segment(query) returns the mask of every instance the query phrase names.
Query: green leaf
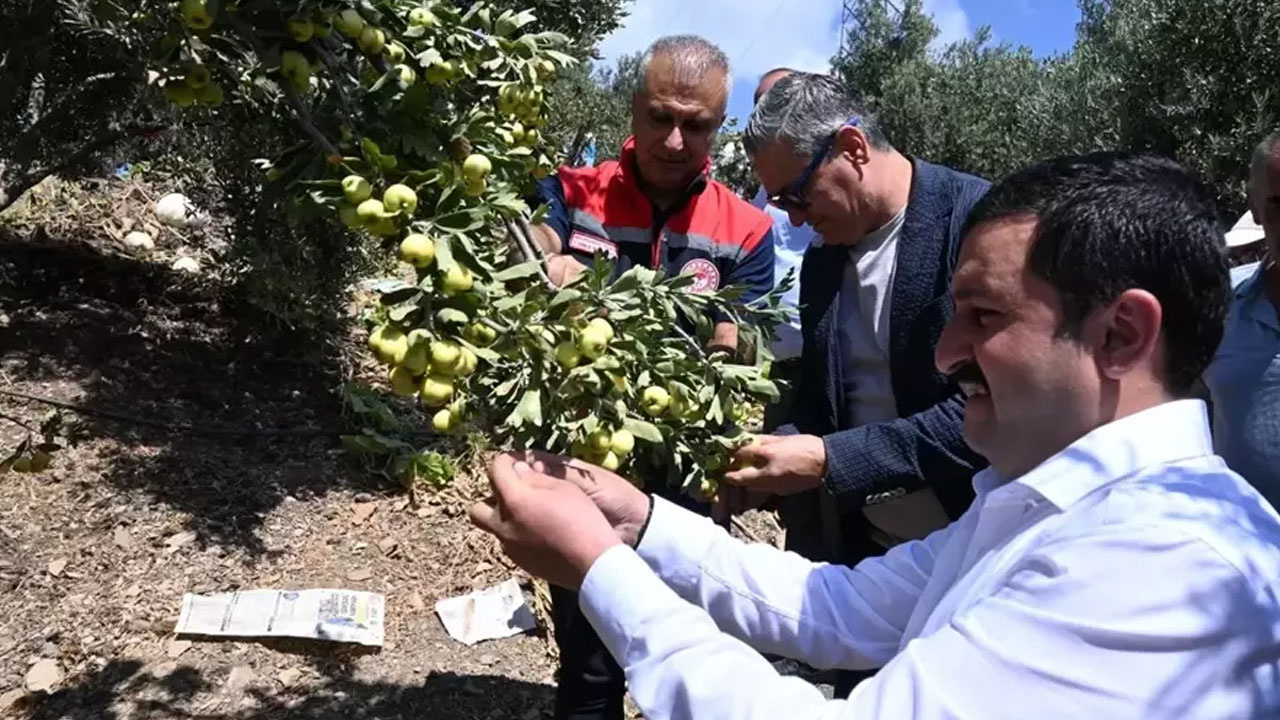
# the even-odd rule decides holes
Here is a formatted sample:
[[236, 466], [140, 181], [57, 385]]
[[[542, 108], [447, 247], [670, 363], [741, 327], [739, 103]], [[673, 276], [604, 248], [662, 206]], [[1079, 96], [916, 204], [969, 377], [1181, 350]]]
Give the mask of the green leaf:
[[478, 347], [467, 341], [461, 339], [457, 341], [463, 346], [469, 349], [479, 358], [491, 363], [497, 363], [501, 361], [502, 357], [491, 349]]
[[433, 224], [437, 227], [459, 232], [469, 232], [483, 227], [484, 223], [481, 208], [467, 208], [441, 215], [434, 219]]
[[549, 304], [549, 308], [554, 308], [573, 301], [583, 297], [583, 293], [577, 289], [568, 288], [558, 291]]
[[467, 314], [459, 310], [452, 308], [443, 308], [437, 313], [436, 317], [438, 321], [448, 324], [466, 324], [470, 319]]
[[628, 418], [623, 422], [623, 427], [630, 432], [637, 438], [656, 444], [660, 444], [664, 442], [663, 435], [658, 427], [646, 421], [633, 418]]
[[777, 403], [780, 399], [780, 393], [776, 383], [770, 380], [764, 379], [758, 379], [752, 381], [747, 384], [748, 391], [756, 395], [760, 395], [765, 396], [770, 402]]
[[523, 305], [527, 302], [528, 290], [524, 290], [516, 294], [497, 300], [494, 304], [494, 309], [500, 312], [505, 312]]
[[434, 238], [435, 252], [435, 262], [438, 269], [443, 273], [451, 269], [456, 263], [452, 251], [451, 243], [448, 235], [442, 234]]
[[543, 420], [542, 416], [541, 395], [540, 391], [535, 389], [530, 389], [525, 392], [515, 411], [520, 417], [536, 426], [541, 427]]
[[514, 266], [500, 272], [494, 274], [493, 279], [498, 282], [505, 282], [530, 277], [539, 273], [540, 261], [534, 260]]

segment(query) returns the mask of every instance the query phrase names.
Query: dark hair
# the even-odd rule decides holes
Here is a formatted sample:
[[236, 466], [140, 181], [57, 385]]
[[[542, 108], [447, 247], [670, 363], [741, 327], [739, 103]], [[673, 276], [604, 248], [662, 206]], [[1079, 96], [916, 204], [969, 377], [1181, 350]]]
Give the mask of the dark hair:
[[1128, 289], [1141, 288], [1156, 297], [1163, 309], [1162, 331], [1166, 360], [1164, 385], [1174, 396], [1188, 396], [1221, 342], [1231, 292], [1224, 240], [1213, 201], [1203, 185], [1176, 161], [1156, 156], [1104, 152], [1050, 160], [1022, 170], [1002, 180], [975, 206], [965, 224], [965, 236], [978, 224], [1019, 216], [1035, 216], [1037, 225], [1028, 260], [1029, 269], [1055, 287], [1065, 316], [1060, 332], [1066, 337], [1079, 337], [1085, 319], [1092, 310], [1108, 303]]

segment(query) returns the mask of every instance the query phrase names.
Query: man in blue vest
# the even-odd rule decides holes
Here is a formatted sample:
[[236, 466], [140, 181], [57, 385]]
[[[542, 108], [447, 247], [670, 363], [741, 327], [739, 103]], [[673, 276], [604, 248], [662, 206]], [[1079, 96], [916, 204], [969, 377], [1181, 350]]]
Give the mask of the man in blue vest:
[[809, 223], [823, 239], [806, 253], [800, 275], [803, 352], [793, 423], [739, 451], [743, 469], [727, 475], [731, 485], [787, 496], [816, 489], [838, 523], [838, 537], [825, 560], [852, 563], [910, 539], [921, 538], [962, 514], [974, 497], [970, 478], [987, 463], [966, 445], [962, 432], [964, 400], [956, 384], [933, 366], [934, 347], [953, 309], [948, 293], [966, 215], [988, 189], [986, 181], [898, 153], [887, 141], [873, 116], [832, 77], [796, 72], [778, 80], [759, 102], [746, 127], [743, 143], [773, 204], [787, 211], [793, 224]]

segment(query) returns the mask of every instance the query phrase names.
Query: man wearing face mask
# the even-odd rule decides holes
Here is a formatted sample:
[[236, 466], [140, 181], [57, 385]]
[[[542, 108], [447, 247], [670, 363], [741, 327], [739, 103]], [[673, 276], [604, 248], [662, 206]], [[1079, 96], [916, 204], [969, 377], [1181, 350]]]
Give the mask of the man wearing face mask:
[[[718, 47], [697, 36], [674, 36], [658, 39], [644, 55], [639, 66], [632, 112], [633, 136], [626, 141], [618, 158], [592, 167], [564, 168], [540, 184], [541, 199], [549, 209], [544, 224], [533, 227], [536, 238], [547, 256], [552, 281], [567, 284], [600, 254], [615, 261], [615, 276], [636, 265], [665, 270], [670, 275], [690, 273], [697, 277], [693, 289], [715, 290], [730, 285], [744, 285], [743, 302], [753, 301], [773, 290], [774, 243], [770, 218], [738, 197], [732, 190], [708, 177], [712, 141], [724, 118], [731, 80], [727, 58]], [[623, 720], [624, 675], [580, 611], [575, 593], [553, 588], [553, 616], [561, 659], [555, 714], [557, 720]], [[737, 348], [737, 328], [729, 319], [713, 314], [714, 332], [710, 347], [732, 350]], [[675, 500], [679, 488], [655, 488]]]
[[821, 244], [806, 251], [799, 276], [803, 345], [793, 424], [739, 452], [744, 469], [728, 474], [729, 483], [755, 492], [789, 496], [821, 488], [820, 501], [836, 507], [824, 517], [838, 516], [838, 537], [827, 542], [828, 557], [811, 558], [850, 563], [936, 530], [965, 511], [973, 497], [970, 479], [986, 462], [965, 445], [962, 432], [964, 402], [957, 386], [932, 365], [933, 350], [953, 308], [947, 293], [960, 248], [960, 230], [970, 210], [989, 188], [986, 181], [898, 153], [887, 141], [874, 118], [835, 78], [796, 72], [777, 80], [761, 99], [747, 124], [743, 143], [773, 204], [787, 211], [793, 225], [808, 224], [821, 236]]

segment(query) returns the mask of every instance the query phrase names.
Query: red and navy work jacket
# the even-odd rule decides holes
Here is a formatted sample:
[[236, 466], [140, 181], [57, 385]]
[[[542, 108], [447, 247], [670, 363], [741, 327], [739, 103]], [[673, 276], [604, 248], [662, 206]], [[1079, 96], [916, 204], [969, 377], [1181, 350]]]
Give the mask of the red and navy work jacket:
[[711, 291], [732, 285], [745, 285], [744, 302], [754, 301], [774, 288], [774, 247], [771, 219], [721, 184], [701, 175], [690, 187], [687, 202], [667, 215], [653, 206], [641, 190], [635, 166], [634, 139], [628, 139], [619, 159], [588, 168], [561, 168], [557, 174], [540, 182], [541, 200], [549, 206], [545, 224], [555, 230], [562, 242], [562, 250], [589, 266], [599, 252], [616, 262], [615, 277], [636, 264], [667, 271], [668, 276], [686, 273], [696, 275], [695, 290]]

